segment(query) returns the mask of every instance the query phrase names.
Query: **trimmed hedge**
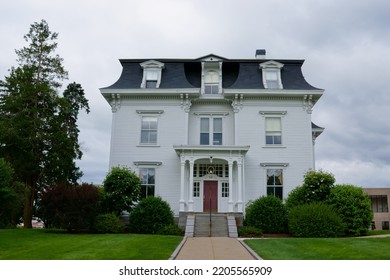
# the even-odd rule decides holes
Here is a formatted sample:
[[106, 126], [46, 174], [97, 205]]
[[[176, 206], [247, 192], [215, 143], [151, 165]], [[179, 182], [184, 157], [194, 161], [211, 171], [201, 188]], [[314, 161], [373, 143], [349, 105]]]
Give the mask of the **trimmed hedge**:
[[166, 226], [174, 225], [174, 216], [169, 204], [160, 197], [149, 196], [138, 203], [134, 208], [130, 215], [129, 222], [129, 231], [134, 233], [157, 234], [160, 230]]
[[278, 198], [274, 196], [263, 196], [250, 203], [246, 210], [245, 225], [253, 227], [260, 229], [264, 233], [287, 233], [287, 211], [285, 206], [282, 201]]
[[326, 204], [320, 203], [314, 203], [310, 204], [304, 204], [291, 208], [288, 215], [289, 232], [296, 237], [338, 237], [342, 235], [344, 231], [344, 225], [342, 219], [332, 207]]

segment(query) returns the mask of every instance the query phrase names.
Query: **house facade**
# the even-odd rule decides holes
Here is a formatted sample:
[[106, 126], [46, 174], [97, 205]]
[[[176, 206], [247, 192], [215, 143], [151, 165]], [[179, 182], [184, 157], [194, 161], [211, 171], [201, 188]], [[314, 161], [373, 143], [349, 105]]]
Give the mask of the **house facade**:
[[109, 167], [127, 166], [140, 175], [142, 182], [142, 193], [144, 197], [151, 195], [160, 196], [170, 204], [176, 216], [197, 212], [216, 212], [243, 215], [248, 202], [261, 196], [274, 195], [284, 200], [292, 189], [302, 184], [304, 174], [310, 169], [314, 169], [314, 142], [324, 129], [312, 123], [311, 116], [313, 107], [325, 91], [314, 87], [304, 80], [302, 72], [303, 60], [266, 59], [264, 50], [257, 50], [255, 59], [228, 59], [212, 54], [194, 59], [121, 59], [122, 73], [117, 82], [99, 90], [112, 108], [112, 132]]

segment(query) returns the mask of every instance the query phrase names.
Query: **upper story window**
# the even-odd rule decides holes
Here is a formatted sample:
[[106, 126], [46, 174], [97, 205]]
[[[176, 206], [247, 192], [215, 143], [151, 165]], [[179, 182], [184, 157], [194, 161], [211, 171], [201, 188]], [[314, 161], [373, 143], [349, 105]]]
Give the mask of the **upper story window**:
[[370, 197], [369, 195], [371, 202], [371, 206], [374, 213], [388, 212], [388, 204], [387, 195], [371, 195]]
[[222, 59], [212, 56], [210, 56], [201, 62], [202, 72], [201, 91], [203, 95], [210, 96], [214, 96], [222, 93]]
[[200, 145], [222, 145], [222, 118], [218, 117], [207, 117], [203, 118], [200, 118]]
[[219, 92], [219, 76], [217, 72], [218, 71], [216, 71], [211, 70], [206, 72], [205, 79], [204, 88], [205, 94], [218, 94]]
[[161, 84], [162, 70], [165, 66], [164, 63], [159, 62], [154, 60], [150, 60], [140, 64], [143, 70], [143, 77], [142, 82], [140, 87], [143, 88], [159, 88], [160, 84]]
[[266, 144], [269, 145], [281, 145], [282, 143], [282, 134], [281, 121], [281, 117], [267, 117], [265, 118], [266, 138]]
[[140, 143], [143, 144], [149, 145], [153, 145], [157, 144], [157, 125], [158, 121], [157, 117], [149, 116], [144, 116], [142, 117], [141, 128], [141, 139]]
[[260, 69], [262, 69], [263, 84], [265, 89], [283, 89], [283, 86], [281, 78], [281, 69], [284, 65], [281, 63], [274, 61], [268, 61], [260, 64]]
[[155, 146], [157, 145], [158, 135], [158, 117], [165, 112], [162, 110], [136, 110], [136, 112], [140, 115], [141, 119], [140, 141], [140, 145], [150, 145]]

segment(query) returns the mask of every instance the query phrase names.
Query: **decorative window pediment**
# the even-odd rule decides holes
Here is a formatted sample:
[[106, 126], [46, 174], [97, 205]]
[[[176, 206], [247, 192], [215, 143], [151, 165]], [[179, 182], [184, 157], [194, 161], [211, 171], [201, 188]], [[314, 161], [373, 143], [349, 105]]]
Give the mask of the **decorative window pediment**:
[[143, 70], [143, 77], [142, 82], [140, 87], [143, 88], [159, 88], [159, 87], [161, 83], [162, 69], [166, 68], [165, 67], [165, 64], [155, 60], [148, 60], [148, 61], [141, 63], [140, 64]]
[[281, 69], [284, 65], [281, 63], [274, 61], [271, 60], [260, 64], [259, 67], [262, 71], [262, 75], [264, 88], [269, 89], [283, 89], [283, 86], [281, 78]]

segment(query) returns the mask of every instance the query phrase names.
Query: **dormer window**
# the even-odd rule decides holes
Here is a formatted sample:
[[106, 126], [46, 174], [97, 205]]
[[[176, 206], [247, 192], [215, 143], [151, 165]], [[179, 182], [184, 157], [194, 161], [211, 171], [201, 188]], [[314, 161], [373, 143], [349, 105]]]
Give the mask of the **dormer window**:
[[274, 61], [266, 61], [268, 62], [261, 63], [259, 68], [262, 69], [263, 84], [265, 89], [283, 89], [283, 87], [281, 77], [281, 69], [284, 65], [281, 63]]
[[162, 70], [165, 66], [164, 63], [159, 62], [154, 60], [150, 60], [140, 64], [140, 65], [143, 69], [143, 77], [142, 82], [140, 87], [143, 88], [159, 88], [161, 83]]
[[217, 72], [212, 70], [208, 71], [207, 71], [205, 75], [205, 81], [204, 86], [205, 94], [218, 94], [219, 92], [219, 76]]
[[206, 96], [213, 96], [217, 95], [222, 94], [222, 62], [220, 58], [212, 56], [205, 58], [202, 62], [202, 77], [201, 92]]

